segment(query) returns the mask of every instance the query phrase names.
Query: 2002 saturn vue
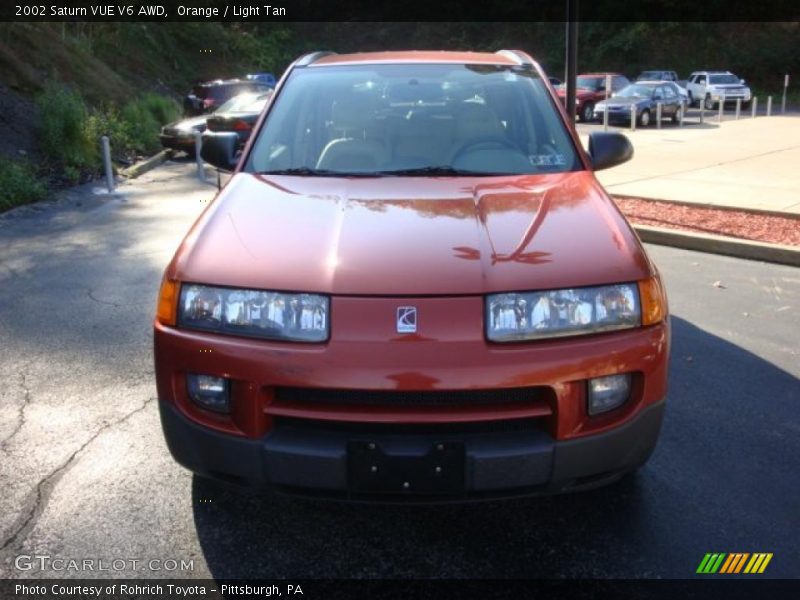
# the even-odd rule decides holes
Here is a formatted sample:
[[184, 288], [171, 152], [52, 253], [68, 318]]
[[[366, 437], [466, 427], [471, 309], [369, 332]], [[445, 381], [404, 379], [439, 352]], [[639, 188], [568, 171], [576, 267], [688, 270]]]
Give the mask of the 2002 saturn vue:
[[155, 322], [155, 364], [161, 420], [168, 445], [177, 461], [199, 474], [302, 494], [376, 500], [456, 500], [569, 491], [610, 483], [645, 463], [654, 448], [664, 413], [670, 338], [667, 302], [659, 275], [634, 232], [592, 173], [631, 158], [631, 143], [620, 133], [594, 133], [585, 152], [546, 76], [532, 58], [518, 50], [493, 53], [443, 52], [393, 52], [344, 55], [317, 52], [297, 60], [286, 72], [239, 157], [234, 133], [208, 133], [203, 142], [204, 159], [234, 174], [191, 229], [164, 273]]

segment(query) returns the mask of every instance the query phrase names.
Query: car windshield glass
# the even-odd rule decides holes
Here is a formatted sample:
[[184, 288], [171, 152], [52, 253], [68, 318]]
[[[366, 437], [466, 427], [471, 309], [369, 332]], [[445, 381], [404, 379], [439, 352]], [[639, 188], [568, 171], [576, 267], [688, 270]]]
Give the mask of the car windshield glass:
[[600, 84], [604, 82], [604, 78], [600, 77], [578, 77], [575, 85], [579, 88], [590, 89], [588, 90], [596, 91], [600, 88]]
[[655, 86], [651, 86], [639, 84], [633, 84], [627, 86], [618, 92], [615, 96], [622, 97], [650, 97]]
[[249, 93], [244, 93], [233, 97], [221, 105], [215, 112], [236, 112], [244, 110], [249, 106], [256, 102], [259, 96], [257, 94]]
[[431, 176], [487, 175], [565, 172], [581, 168], [574, 145], [541, 78], [530, 68], [490, 65], [426, 64], [382, 64], [295, 68], [275, 101], [246, 161], [246, 172], [316, 175]]
[[739, 84], [739, 79], [735, 75], [731, 74], [719, 74], [715, 75], [710, 75], [709, 78], [711, 84]]

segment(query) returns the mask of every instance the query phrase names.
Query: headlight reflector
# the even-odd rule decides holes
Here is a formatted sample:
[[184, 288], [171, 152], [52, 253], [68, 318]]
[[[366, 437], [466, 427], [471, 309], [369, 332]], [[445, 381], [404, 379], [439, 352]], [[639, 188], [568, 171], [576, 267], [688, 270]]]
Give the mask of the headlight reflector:
[[269, 291], [236, 289], [187, 284], [181, 287], [178, 321], [179, 327], [236, 335], [289, 341], [310, 342], [322, 342], [328, 340], [329, 324], [329, 299], [325, 296], [314, 294], [291, 294]]
[[641, 313], [639, 295], [636, 283], [536, 292], [490, 294], [486, 300], [486, 326], [488, 339], [497, 342], [509, 342], [544, 338], [586, 334], [641, 326]]

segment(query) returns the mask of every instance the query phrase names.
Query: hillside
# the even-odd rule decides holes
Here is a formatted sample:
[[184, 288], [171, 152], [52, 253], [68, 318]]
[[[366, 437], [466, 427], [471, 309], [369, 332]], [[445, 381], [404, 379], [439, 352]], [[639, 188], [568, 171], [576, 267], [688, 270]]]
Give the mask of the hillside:
[[[75, 23], [0, 23], [0, 185], [13, 158], [16, 182], [36, 173], [51, 185], [74, 182], [91, 177], [98, 167], [97, 152], [57, 147], [87, 141], [67, 141], [58, 135], [43, 135], [39, 126], [45, 121], [58, 128], [69, 116], [82, 123], [84, 137], [115, 130], [118, 151], [126, 155], [146, 153], [157, 147], [157, 122], [178, 115], [178, 102], [193, 82], [263, 70], [279, 75], [294, 57], [308, 51], [326, 49], [342, 52], [385, 49], [454, 49], [493, 50], [518, 47], [531, 53], [551, 75], [563, 77], [565, 32], [564, 23], [280, 23]], [[646, 23], [581, 23], [579, 27], [579, 71], [618, 71], [631, 76], [646, 68], [672, 68], [685, 78], [692, 69], [729, 68], [746, 79], [758, 95], [780, 95], [784, 72], [800, 78], [800, 23]], [[6, 186], [0, 206], [13, 204]], [[24, 201], [37, 197], [37, 193], [23, 194]], [[69, 114], [60, 109], [65, 102], [73, 112]], [[42, 115], [43, 106], [53, 114]], [[799, 98], [793, 91], [790, 102]]]

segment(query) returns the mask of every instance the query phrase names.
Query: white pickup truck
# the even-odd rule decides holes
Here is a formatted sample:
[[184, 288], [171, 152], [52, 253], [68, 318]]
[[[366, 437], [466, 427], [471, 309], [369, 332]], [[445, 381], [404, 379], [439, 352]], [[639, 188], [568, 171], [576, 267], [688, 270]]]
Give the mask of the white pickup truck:
[[741, 102], [743, 108], [750, 106], [751, 96], [751, 89], [745, 85], [745, 81], [728, 71], [698, 71], [691, 74], [686, 85], [690, 105], [698, 105], [702, 102], [706, 110], [714, 110], [720, 102], [735, 102], [738, 98]]

